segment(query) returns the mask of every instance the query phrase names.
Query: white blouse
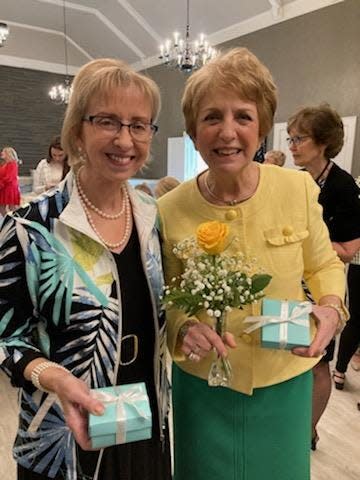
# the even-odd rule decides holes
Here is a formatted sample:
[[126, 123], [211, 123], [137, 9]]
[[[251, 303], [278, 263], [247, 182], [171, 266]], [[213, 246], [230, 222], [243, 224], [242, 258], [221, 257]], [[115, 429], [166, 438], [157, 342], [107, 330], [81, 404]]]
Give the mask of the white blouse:
[[63, 163], [53, 161], [49, 163], [46, 159], [42, 159], [37, 166], [34, 172], [33, 179], [33, 191], [36, 193], [41, 193], [52, 187], [56, 185], [61, 181], [63, 172]]

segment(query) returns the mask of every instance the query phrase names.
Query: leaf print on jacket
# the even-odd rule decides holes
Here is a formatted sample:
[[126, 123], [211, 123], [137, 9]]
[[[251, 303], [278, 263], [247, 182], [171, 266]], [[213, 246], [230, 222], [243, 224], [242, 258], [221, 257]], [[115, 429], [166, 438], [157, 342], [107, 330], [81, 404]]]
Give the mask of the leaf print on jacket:
[[104, 251], [104, 247], [97, 242], [77, 232], [72, 228], [70, 233], [71, 237], [71, 241], [74, 255], [74, 260], [83, 267], [85, 271], [93, 273], [93, 277], [95, 277], [95, 282], [97, 286], [106, 285], [110, 285], [113, 283], [114, 279], [111, 272], [99, 275], [96, 276], [95, 267]]
[[[52, 396], [37, 391], [23, 376], [24, 365], [36, 358], [45, 356], [67, 368], [91, 388], [113, 385], [119, 363], [119, 349], [122, 325], [122, 316], [118, 295], [122, 292], [111, 254], [94, 236], [76, 196], [72, 172], [56, 190], [48, 192], [4, 220], [0, 234], [0, 366], [11, 378], [13, 384], [22, 388], [21, 411], [19, 429], [14, 450], [15, 459], [26, 468], [50, 477], [59, 476], [67, 480], [80, 480], [76, 471], [75, 440], [66, 425], [60, 406], [51, 401]], [[154, 203], [145, 202], [129, 186], [129, 194], [135, 221], [142, 229], [140, 244], [141, 256], [152, 298], [154, 328], [159, 338], [155, 344], [154, 359], [155, 384], [160, 408], [160, 422], [162, 427], [167, 410], [168, 399], [167, 380], [165, 372], [166, 348], [164, 321], [158, 308], [158, 296], [162, 289], [162, 270], [159, 244], [156, 229], [157, 208]]]
[[31, 395], [24, 393], [22, 399], [22, 406], [20, 418], [19, 434], [16, 441], [14, 449], [14, 455], [16, 459], [23, 467], [31, 470], [35, 459], [37, 463], [34, 471], [51, 478], [55, 476], [63, 463], [68, 465], [66, 480], [72, 480], [76, 479], [76, 465], [74, 464], [73, 451], [75, 446], [75, 442], [71, 432], [64, 422], [64, 418], [62, 410], [58, 403], [53, 400], [52, 404], [48, 411], [44, 420], [39, 428], [34, 427], [34, 420], [37, 412], [43, 413], [38, 408]]
[[74, 303], [78, 303], [79, 306], [86, 302], [86, 310], [80, 311], [71, 315], [71, 325], [67, 330], [71, 334], [72, 341], [68, 341], [62, 348], [57, 351], [63, 365], [72, 370], [75, 375], [83, 380], [94, 388], [98, 388], [113, 384], [117, 350], [117, 346], [115, 341], [118, 329], [118, 303], [116, 299], [111, 299], [108, 306], [104, 307], [99, 303], [94, 301], [89, 297], [85, 298], [86, 293], [81, 297], [74, 296]]

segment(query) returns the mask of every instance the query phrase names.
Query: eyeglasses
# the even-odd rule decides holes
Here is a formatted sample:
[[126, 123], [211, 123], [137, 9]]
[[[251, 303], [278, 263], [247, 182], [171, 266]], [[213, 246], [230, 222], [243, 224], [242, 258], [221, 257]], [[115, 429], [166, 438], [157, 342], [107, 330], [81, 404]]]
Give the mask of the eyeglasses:
[[103, 132], [112, 135], [116, 135], [120, 131], [122, 127], [127, 127], [131, 136], [134, 141], [141, 142], [145, 142], [149, 141], [158, 130], [158, 126], [153, 124], [140, 121], [136, 121], [128, 124], [124, 123], [117, 119], [113, 117], [102, 116], [98, 115], [92, 116], [86, 116], [81, 120], [89, 122], [94, 126]]
[[311, 136], [309, 135], [305, 135], [301, 136], [297, 136], [291, 137], [286, 138], [286, 141], [289, 147], [293, 144], [293, 145], [297, 146], [301, 144], [305, 138], [309, 138]]

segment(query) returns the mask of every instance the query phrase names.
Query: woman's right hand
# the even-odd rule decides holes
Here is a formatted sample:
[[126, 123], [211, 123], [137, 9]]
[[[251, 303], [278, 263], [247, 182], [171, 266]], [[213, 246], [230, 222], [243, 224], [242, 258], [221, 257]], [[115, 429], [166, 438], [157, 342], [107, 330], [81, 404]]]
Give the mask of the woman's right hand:
[[191, 356], [191, 360], [195, 361], [199, 361], [207, 356], [212, 351], [215, 349], [218, 355], [223, 357], [227, 357], [227, 347], [234, 348], [236, 347], [234, 336], [227, 331], [222, 339], [209, 325], [199, 322], [193, 322], [189, 321], [182, 327], [182, 331], [185, 327], [185, 331], [182, 332], [182, 339], [181, 350], [187, 357]]
[[93, 450], [91, 446], [91, 441], [88, 434], [88, 412], [97, 415], [101, 415], [104, 411], [104, 407], [102, 403], [91, 396], [89, 389], [85, 382], [77, 378], [69, 372], [68, 374], [62, 370], [55, 368], [49, 368], [41, 374], [41, 384], [47, 389], [56, 393], [61, 403], [67, 425], [71, 430], [76, 441], [83, 450]]

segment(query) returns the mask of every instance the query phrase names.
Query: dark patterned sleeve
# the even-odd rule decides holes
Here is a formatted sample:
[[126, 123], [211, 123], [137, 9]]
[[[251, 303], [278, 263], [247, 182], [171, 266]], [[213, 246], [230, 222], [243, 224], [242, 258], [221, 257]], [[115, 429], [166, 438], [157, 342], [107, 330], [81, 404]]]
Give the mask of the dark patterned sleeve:
[[31, 360], [44, 356], [36, 344], [36, 334], [37, 320], [34, 315], [34, 306], [29, 291], [26, 272], [27, 264], [24, 253], [29, 245], [25, 229], [11, 217], [7, 216], [4, 221], [0, 234], [0, 366], [9, 376], [13, 385], [17, 387], [23, 387], [27, 382], [24, 377], [23, 373], [26, 366]]

